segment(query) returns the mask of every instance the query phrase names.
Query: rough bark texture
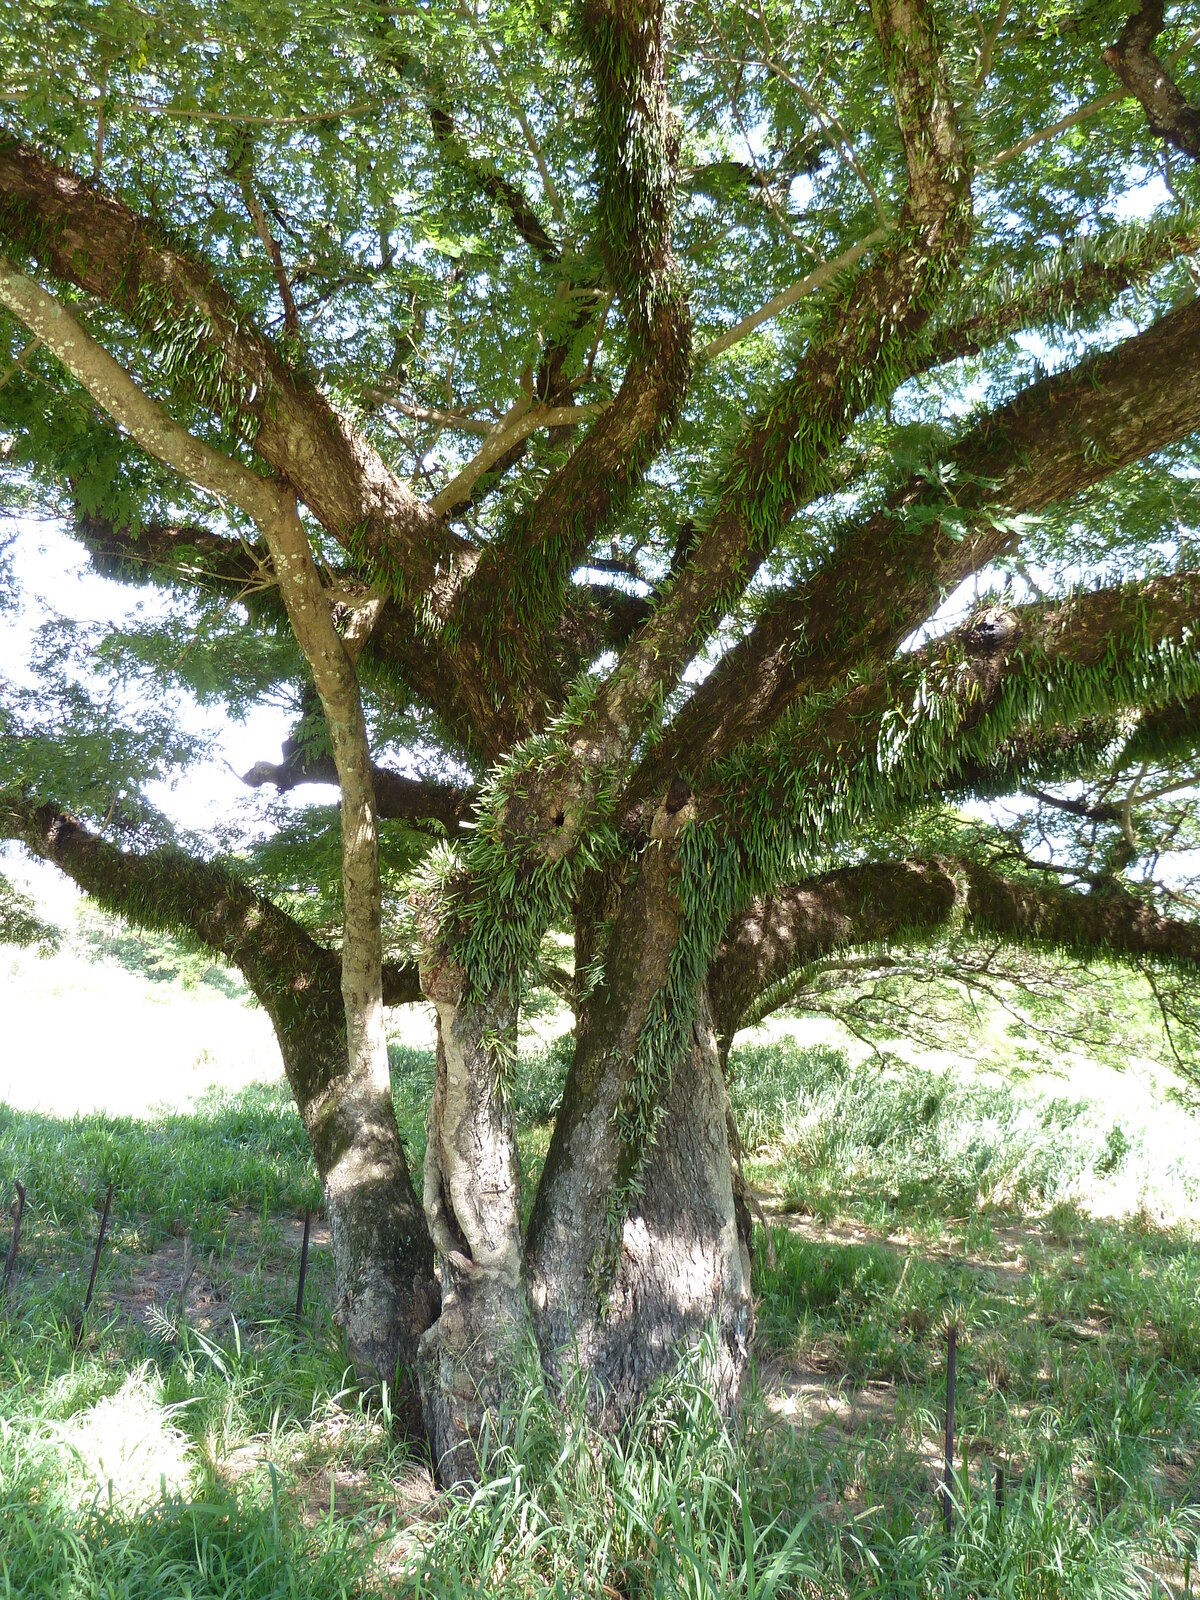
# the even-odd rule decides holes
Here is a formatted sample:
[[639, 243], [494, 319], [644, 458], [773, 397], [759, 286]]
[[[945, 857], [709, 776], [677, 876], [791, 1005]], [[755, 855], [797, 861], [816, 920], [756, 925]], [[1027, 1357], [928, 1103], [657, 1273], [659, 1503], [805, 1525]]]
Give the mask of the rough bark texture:
[[753, 1322], [748, 1231], [738, 1223], [727, 1116], [727, 1097], [718, 1042], [706, 996], [700, 996], [688, 1057], [677, 1064], [663, 1102], [661, 1121], [644, 1165], [643, 1187], [623, 1225], [619, 1258], [587, 1371], [608, 1415], [623, 1418], [647, 1393], [654, 1382], [676, 1368], [683, 1353], [708, 1334], [702, 1380], [727, 1416], [736, 1409], [749, 1356]]
[[422, 1339], [418, 1358], [426, 1432], [437, 1474], [445, 1485], [478, 1477], [478, 1442], [493, 1410], [512, 1395], [528, 1331], [521, 1219], [521, 1191], [515, 1120], [505, 1099], [503, 1079], [516, 1048], [516, 1004], [503, 996], [475, 1002], [464, 995], [462, 973], [451, 964], [422, 967], [424, 991], [436, 1006], [438, 1022], [437, 1062], [424, 1173], [425, 1210], [441, 1270], [441, 1313]]
[[393, 1395], [393, 1409], [413, 1436], [421, 1436], [422, 1416], [415, 1374], [419, 1340], [438, 1312], [438, 1288], [433, 1269], [433, 1252], [422, 1208], [412, 1185], [389, 1091], [372, 1093], [346, 1075], [346, 1038], [339, 993], [328, 995], [322, 1013], [303, 1016], [295, 1026], [275, 1024], [288, 1078], [314, 1153], [330, 1227], [334, 1269], [335, 1318], [342, 1327], [359, 1382], [370, 1390], [386, 1382]]
[[1116, 954], [1200, 967], [1200, 925], [1162, 915], [1115, 880], [1087, 894], [1029, 876], [1017, 879], [967, 858], [931, 857], [847, 867], [798, 883], [752, 903], [730, 927], [711, 967], [709, 983], [716, 1026], [725, 1048], [752, 1007], [759, 1018], [768, 1011], [754, 1004], [797, 970], [834, 951], [891, 941], [918, 942], [953, 926], [1020, 945], [1046, 946], [1084, 957]]
[[1142, 7], [1130, 17], [1114, 45], [1104, 52], [1104, 58], [1126, 87], [1141, 103], [1151, 132], [1193, 159], [1200, 159], [1200, 110], [1190, 105], [1170, 76], [1153, 48], [1164, 22], [1164, 0], [1146, 0]]
[[[738, 1234], [722, 1060], [706, 995], [700, 995], [687, 1054], [671, 1072], [652, 1149], [631, 1148], [618, 1115], [630, 1085], [634, 1053], [651, 1005], [665, 981], [681, 925], [674, 843], [694, 812], [686, 802], [675, 810], [661, 807], [636, 874], [594, 888], [577, 932], [577, 958], [604, 957], [600, 983], [577, 1003], [576, 1049], [530, 1222], [528, 1248], [531, 1309], [544, 1362], [556, 1381], [586, 1374], [597, 1409], [620, 1421], [705, 1330], [714, 1332], [707, 1377], [715, 1396], [730, 1410], [736, 1403], [749, 1346], [750, 1325], [748, 1231]], [[617, 1194], [628, 1188], [638, 1173], [624, 1217], [613, 1209]], [[610, 922], [603, 952], [594, 949], [598, 926]]]
[[600, 1338], [599, 1299], [611, 1249], [609, 1211], [613, 1191], [632, 1159], [618, 1128], [617, 1113], [629, 1083], [633, 1056], [648, 1009], [664, 980], [679, 930], [680, 909], [675, 886], [677, 870], [671, 845], [678, 819], [660, 813], [657, 834], [628, 882], [609, 884], [606, 900], [578, 931], [580, 953], [585, 955], [601, 917], [613, 917], [603, 952], [603, 972], [595, 991], [577, 1004], [576, 1049], [531, 1218], [529, 1238], [532, 1304], [540, 1343], [552, 1371], [593, 1364]]
[[[1013, 402], [994, 411], [946, 455], [946, 467], [956, 485], [953, 507], [922, 477], [914, 477], [878, 513], [849, 532], [818, 575], [768, 608], [745, 640], [730, 650], [676, 718], [668, 737], [634, 777], [630, 797], [654, 796], [676, 769], [697, 776], [807, 695], [827, 689], [847, 673], [887, 658], [947, 592], [1016, 539], [1009, 517], [1037, 512], [1079, 493], [1119, 468], [1179, 440], [1200, 427], [1200, 300], [1171, 312], [1138, 337], [1025, 390]], [[926, 515], [942, 499], [947, 521]]]
[[653, 1147], [646, 1151], [639, 1190], [621, 1225], [614, 1252], [608, 1249], [609, 1210], [615, 1179], [616, 1139], [611, 1116], [625, 1077], [621, 1055], [586, 1029], [579, 1038], [569, 1138], [558, 1139], [550, 1182], [543, 1181], [529, 1235], [531, 1306], [545, 1366], [558, 1383], [585, 1375], [597, 1413], [618, 1424], [705, 1334], [712, 1334], [704, 1378], [726, 1413], [735, 1409], [749, 1352], [751, 1325], [749, 1226], [736, 1205], [722, 1058], [706, 995], [700, 997], [686, 1058], [677, 1063], [663, 1101]]

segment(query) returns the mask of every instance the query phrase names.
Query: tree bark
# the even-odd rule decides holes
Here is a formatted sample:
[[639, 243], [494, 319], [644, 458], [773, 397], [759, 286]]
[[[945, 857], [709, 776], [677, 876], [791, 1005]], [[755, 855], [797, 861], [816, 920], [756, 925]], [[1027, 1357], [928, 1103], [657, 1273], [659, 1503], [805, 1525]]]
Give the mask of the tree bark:
[[728, 1102], [718, 1041], [706, 995], [700, 995], [687, 1057], [677, 1064], [664, 1097], [660, 1125], [645, 1162], [642, 1188], [623, 1225], [620, 1254], [587, 1372], [608, 1416], [622, 1419], [693, 1350], [700, 1349], [700, 1379], [726, 1416], [735, 1412], [750, 1352], [753, 1323], [748, 1220], [738, 1214], [728, 1127]]
[[515, 1120], [503, 1083], [516, 1052], [516, 1004], [502, 993], [479, 1001], [466, 995], [462, 971], [448, 961], [432, 960], [422, 966], [422, 983], [438, 1014], [437, 1062], [424, 1171], [425, 1210], [441, 1271], [441, 1312], [419, 1343], [419, 1377], [426, 1434], [439, 1480], [446, 1486], [478, 1478], [481, 1436], [494, 1424], [498, 1408], [512, 1400], [527, 1340], [528, 1324], [521, 1219], [521, 1191]]
[[585, 1374], [594, 1408], [613, 1422], [622, 1420], [707, 1328], [715, 1329], [706, 1377], [725, 1408], [735, 1405], [747, 1356], [750, 1326], [748, 1237], [739, 1236], [727, 1126], [727, 1100], [718, 1045], [706, 994], [699, 995], [686, 1053], [676, 1064], [664, 1092], [651, 1149], [634, 1149], [621, 1125], [620, 1111], [630, 1086], [639, 1036], [666, 977], [680, 927], [673, 839], [691, 812], [687, 806], [672, 814], [662, 807], [636, 875], [593, 896], [577, 935], [577, 950], [587, 961], [598, 927], [610, 921], [600, 985], [577, 1003], [576, 1051], [532, 1214], [528, 1240], [531, 1309], [546, 1370], [556, 1383]]
[[371, 1391], [386, 1383], [391, 1391], [393, 1409], [413, 1437], [422, 1434], [422, 1417], [416, 1373], [419, 1340], [438, 1312], [438, 1296], [429, 1231], [409, 1173], [389, 1090], [372, 1092], [346, 1074], [346, 1039], [340, 995], [335, 989], [320, 1008], [302, 1007], [294, 1020], [272, 1016], [289, 1082], [313, 1150], [330, 1227], [334, 1270], [334, 1319], [341, 1325], [359, 1383]]
[[1150, 131], [1194, 160], [1200, 159], [1200, 110], [1190, 105], [1154, 50], [1154, 44], [1164, 25], [1164, 0], [1143, 0], [1141, 8], [1129, 17], [1115, 44], [1104, 52], [1104, 60], [1142, 105]]
[[[663, 1098], [658, 1126], [635, 1195], [622, 1221], [613, 1261], [608, 1261], [605, 1240], [615, 1179], [609, 1163], [588, 1158], [589, 1146], [611, 1144], [612, 1105], [619, 1092], [615, 1081], [590, 1098], [587, 1115], [572, 1114], [571, 1156], [562, 1145], [548, 1183], [544, 1179], [530, 1229], [529, 1248], [532, 1310], [544, 1361], [551, 1380], [564, 1385], [580, 1374], [587, 1380], [591, 1408], [609, 1424], [621, 1424], [653, 1386], [703, 1341], [702, 1379], [727, 1415], [736, 1408], [749, 1353], [753, 1319], [750, 1285], [749, 1227], [736, 1202], [722, 1058], [706, 994], [700, 995], [686, 1055], [676, 1066]], [[592, 1033], [581, 1036], [579, 1078], [615, 1077], [616, 1058]]]

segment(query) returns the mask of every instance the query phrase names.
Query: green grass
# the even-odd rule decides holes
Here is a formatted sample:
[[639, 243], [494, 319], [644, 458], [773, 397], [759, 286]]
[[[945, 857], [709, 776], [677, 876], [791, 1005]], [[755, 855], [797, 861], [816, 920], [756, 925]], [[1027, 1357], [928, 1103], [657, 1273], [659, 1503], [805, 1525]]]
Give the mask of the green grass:
[[[524, 1403], [490, 1442], [491, 1480], [471, 1498], [433, 1499], [425, 1462], [357, 1399], [331, 1313], [328, 1254], [316, 1251], [303, 1326], [291, 1325], [297, 1251], [284, 1223], [317, 1198], [301, 1126], [282, 1089], [257, 1088], [205, 1101], [194, 1116], [52, 1118], [0, 1108], [0, 1187], [20, 1175], [30, 1192], [22, 1268], [0, 1313], [0, 1597], [327, 1597], [362, 1594], [874, 1597], [1096, 1597], [1196, 1593], [1200, 1530], [1200, 1243], [1187, 1228], [1088, 1215], [1082, 1200], [1117, 1181], [1152, 1197], [1163, 1174], [1152, 1126], [1054, 1085], [854, 1063], [838, 1051], [779, 1043], [735, 1052], [730, 1083], [752, 1175], [771, 1205], [772, 1263], [761, 1232], [755, 1273], [760, 1361], [737, 1433], [720, 1425], [694, 1368], [656, 1394], [625, 1438], [600, 1438], [586, 1424], [578, 1395], [554, 1407], [531, 1371]], [[211, 1318], [184, 1317], [168, 1292], [156, 1318], [134, 1318], [124, 1288], [149, 1262], [177, 1258], [185, 1233], [216, 1296]], [[944, 1389], [944, 1328], [952, 1315], [960, 1327], [958, 1422], [974, 1458], [957, 1476], [955, 1538], [947, 1544], [933, 1492]], [[555, 1045], [524, 1055], [515, 1087], [530, 1188], [543, 1159], [566, 1058]], [[394, 1088], [411, 1161], [419, 1165], [433, 1061], [428, 1051], [393, 1046]], [[72, 1335], [107, 1182], [117, 1185], [96, 1303], [77, 1350]], [[991, 1489], [993, 1461], [1006, 1463], [1008, 1500], [1001, 1513]], [[1191, 1169], [1181, 1157], [1170, 1193], [1185, 1193]]]

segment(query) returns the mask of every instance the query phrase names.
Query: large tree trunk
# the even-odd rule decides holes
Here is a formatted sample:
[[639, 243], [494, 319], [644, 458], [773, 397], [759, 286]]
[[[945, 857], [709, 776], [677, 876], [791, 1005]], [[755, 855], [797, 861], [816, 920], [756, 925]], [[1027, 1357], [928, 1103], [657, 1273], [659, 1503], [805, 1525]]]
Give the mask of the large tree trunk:
[[738, 1223], [721, 1058], [706, 994], [701, 992], [683, 1056], [674, 1066], [650, 1149], [632, 1151], [615, 1114], [630, 1082], [630, 1062], [648, 1011], [666, 973], [678, 926], [672, 851], [648, 849], [638, 869], [596, 889], [579, 921], [581, 966], [598, 931], [609, 923], [602, 983], [578, 1007], [577, 1049], [526, 1238], [522, 1236], [520, 1179], [514, 1121], [503, 1092], [504, 1055], [515, 1044], [516, 1006], [500, 996], [467, 997], [462, 973], [445, 957], [422, 965], [422, 982], [439, 1015], [438, 1059], [425, 1171], [425, 1210], [442, 1269], [442, 1314], [420, 1343], [420, 1376], [427, 1433], [440, 1479], [446, 1484], [477, 1477], [479, 1436], [498, 1408], [520, 1404], [529, 1361], [539, 1359], [553, 1386], [584, 1374], [593, 1412], [608, 1425], [620, 1425], [654, 1385], [705, 1339], [705, 1382], [727, 1413], [736, 1405], [748, 1356], [752, 1321], [747, 1240]]
[[735, 1406], [748, 1354], [752, 1320], [747, 1239], [739, 1231], [727, 1121], [727, 1098], [718, 1044], [706, 993], [700, 992], [685, 1054], [673, 1067], [650, 1149], [635, 1150], [622, 1132], [619, 1110], [630, 1088], [632, 1059], [647, 1016], [665, 979], [678, 933], [679, 911], [671, 837], [683, 818], [658, 815], [655, 841], [628, 882], [596, 887], [577, 934], [577, 962], [587, 965], [597, 928], [609, 926], [601, 984], [577, 1009], [576, 1051], [531, 1219], [528, 1246], [531, 1309], [546, 1369], [555, 1382], [586, 1373], [596, 1410], [619, 1422], [709, 1329], [715, 1333], [707, 1381], [727, 1411]]
[[439, 1480], [448, 1485], [477, 1478], [479, 1440], [497, 1407], [514, 1398], [529, 1328], [521, 1224], [521, 1192], [515, 1121], [505, 1090], [505, 1075], [512, 1070], [516, 1046], [516, 1003], [502, 994], [478, 1002], [465, 996], [463, 973], [449, 961], [422, 966], [422, 985], [436, 1006], [438, 1025], [437, 1060], [424, 1172], [425, 1211], [441, 1271], [441, 1313], [419, 1344], [419, 1375], [426, 1433]]
[[335, 1319], [341, 1324], [359, 1383], [371, 1391], [386, 1382], [394, 1397], [393, 1406], [410, 1433], [420, 1436], [422, 1419], [415, 1373], [419, 1340], [438, 1313], [438, 1290], [429, 1231], [409, 1174], [388, 1085], [348, 1070], [343, 1005], [333, 972], [313, 975], [300, 996], [266, 996], [290, 1086], [312, 1147], [330, 1225], [334, 1272]]
[[616, 1269], [601, 1308], [586, 1370], [607, 1414], [621, 1419], [704, 1338], [702, 1376], [706, 1386], [727, 1416], [736, 1409], [749, 1356], [753, 1317], [748, 1236], [739, 1224], [728, 1130], [727, 1096], [719, 1049], [706, 996], [701, 995], [686, 1057], [675, 1065], [652, 1148], [645, 1154], [640, 1191], [624, 1220]]

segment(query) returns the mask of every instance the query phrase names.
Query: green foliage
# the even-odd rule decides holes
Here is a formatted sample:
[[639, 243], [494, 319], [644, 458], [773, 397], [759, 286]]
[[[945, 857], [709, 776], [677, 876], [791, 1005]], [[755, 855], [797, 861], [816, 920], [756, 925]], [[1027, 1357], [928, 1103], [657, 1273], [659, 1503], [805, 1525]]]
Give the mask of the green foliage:
[[[782, 1042], [734, 1051], [730, 1091], [747, 1128], [749, 1176], [806, 1203], [773, 1219], [774, 1263], [757, 1240], [756, 1287], [764, 1352], [737, 1431], [724, 1426], [703, 1383], [704, 1351], [651, 1397], [620, 1436], [598, 1433], [585, 1416], [582, 1384], [551, 1399], [537, 1370], [485, 1441], [491, 1471], [478, 1492], [431, 1500], [426, 1468], [345, 1385], [345, 1358], [333, 1331], [328, 1249], [315, 1249], [303, 1327], [283, 1319], [295, 1292], [295, 1213], [313, 1198], [299, 1120], [279, 1092], [258, 1090], [212, 1103], [193, 1119], [0, 1118], [0, 1183], [21, 1172], [31, 1199], [21, 1265], [0, 1317], [0, 1593], [35, 1597], [101, 1593], [319, 1600], [391, 1590], [403, 1596], [655, 1595], [936, 1599], [947, 1592], [1072, 1600], [1146, 1594], [1146, 1572], [1196, 1571], [1200, 1251], [1184, 1230], [1092, 1219], [1062, 1200], [1071, 1175], [1114, 1156], [1112, 1109], [1102, 1101], [1059, 1102], [1037, 1141], [1029, 1108], [1052, 1103], [1052, 1081], [999, 1090], [918, 1072], [851, 1067], [843, 1053]], [[128, 1278], [180, 1243], [170, 1223], [190, 1228], [201, 1275], [223, 1298], [217, 1318], [174, 1314], [178, 1272], [168, 1275], [161, 1318], [142, 1322], [128, 1296]], [[959, 1319], [958, 1436], [982, 1442], [956, 1480], [955, 1540], [946, 1544], [927, 1466], [941, 1435], [945, 1314]], [[94, 1313], [78, 1352], [67, 1320], [79, 1305], [107, 1171], [120, 1176]], [[400, 1103], [428, 1094], [430, 1056], [397, 1046], [392, 1069]], [[1142, 1148], [1128, 1122], [1126, 1161], [1152, 1177], [1162, 1142]], [[993, 1458], [1006, 1462], [1006, 1505], [999, 1513], [990, 1487]], [[1041, 1187], [994, 1181], [1028, 1167], [1045, 1175]], [[902, 1205], [894, 1199], [899, 1176], [914, 1180]], [[969, 1142], [991, 1141], [982, 1167]]]
[[59, 930], [40, 916], [32, 899], [0, 874], [0, 944], [35, 945], [44, 953], [52, 953], [58, 946], [60, 939]]
[[685, 831], [680, 844], [683, 928], [667, 981], [653, 1003], [637, 1047], [633, 1080], [620, 1113], [625, 1137], [636, 1152], [648, 1148], [666, 1081], [682, 1053], [699, 986], [730, 919], [753, 895], [820, 866], [856, 829], [899, 806], [917, 801], [974, 757], [987, 757], [1016, 727], [1071, 724], [1089, 715], [1184, 698], [1200, 689], [1200, 659], [1188, 632], [1180, 640], [1129, 640], [1119, 652], [1112, 641], [1097, 666], [1061, 659], [1047, 661], [1030, 649], [1018, 670], [1006, 676], [999, 694], [980, 714], [977, 685], [952, 654], [918, 676], [901, 705], [884, 713], [876, 739], [859, 739], [853, 756], [834, 735], [825, 736], [823, 708], [803, 707], [796, 717], [783, 719], [770, 735], [724, 763], [725, 806], [720, 814]]
[[[897, 850], [897, 832], [946, 826], [930, 793], [1011, 794], [1031, 776], [1085, 782], [1111, 808], [1128, 795], [1138, 738], [1160, 809], [1088, 829], [1037, 818], [971, 839], [1022, 874], [1048, 864], [1082, 891], [1135, 885], [1147, 904], [1194, 919], [1195, 797], [1184, 781], [1196, 734], [1148, 722], [1200, 693], [1195, 636], [1146, 626], [1075, 662], [1027, 651], [999, 695], [985, 701], [968, 663], [946, 649], [922, 670], [878, 641], [912, 626], [940, 548], [960, 548], [977, 508], [1005, 552], [987, 574], [1048, 596], [1189, 567], [1200, 510], [1194, 438], [1121, 470], [1024, 518], [946, 455], [952, 443], [1049, 370], [1115, 345], [1190, 294], [1199, 170], [1174, 161], [1165, 182], [1141, 106], [1114, 96], [1105, 56], [1127, 13], [1120, 3], [936, 9], [940, 62], [917, 47], [879, 41], [879, 13], [859, 4], [582, 5], [382, 8], [373, 0], [36, 4], [11, 7], [0, 30], [4, 151], [31, 145], [132, 209], [182, 282], [191, 256], [222, 292], [193, 305], [139, 280], [136, 253], [115, 263], [124, 313], [61, 281], [55, 287], [121, 363], [197, 437], [249, 463], [260, 419], [296, 430], [294, 459], [315, 461], [306, 498], [355, 508], [310, 531], [321, 570], [342, 602], [378, 586], [391, 600], [361, 667], [374, 753], [411, 749], [424, 767], [481, 786], [470, 828], [433, 851], [403, 823], [381, 833], [387, 945], [461, 966], [471, 999], [527, 990], [548, 929], [568, 929], [602, 876], [633, 875], [660, 792], [626, 807], [621, 787], [710, 668], [780, 597], [821, 574], [898, 484], [911, 486], [871, 579], [775, 641], [774, 667], [795, 647], [842, 664], [821, 687], [704, 774], [676, 756], [699, 796], [678, 848], [681, 937], [638, 1040], [617, 1122], [624, 1150], [608, 1213], [613, 1250], [713, 953], [750, 898], [794, 877]], [[129, 548], [105, 569], [125, 582], [140, 561], [173, 598], [105, 625], [52, 614], [0, 695], [0, 786], [71, 808], [125, 846], [173, 845], [138, 888], [105, 899], [163, 934], [152, 964], [176, 977], [200, 970], [177, 944], [190, 860], [221, 861], [210, 887], [237, 871], [332, 946], [340, 914], [339, 820], [328, 806], [214, 817], [202, 838], [178, 839], [157, 792], [222, 754], [189, 718], [196, 703], [238, 718], [282, 706], [300, 715], [300, 748], [317, 749], [300, 660], [245, 526], [146, 458], [8, 315], [0, 316], [0, 457], [6, 505], [80, 511], [129, 530]], [[727, 1458], [709, 1479], [684, 1450], [671, 1493], [629, 1545], [649, 1588], [702, 1582], [655, 1566], [662, 1528], [746, 1589], [778, 1523], [744, 1520], [745, 1496]], [[846, 1165], [870, 1148], [946, 1204], [974, 1202], [1008, 1179], [994, 1143], [957, 1165], [906, 1083], [870, 1099], [857, 1079], [828, 1158]], [[415, 591], [405, 495], [433, 496], [472, 458], [484, 429], [550, 391], [608, 412], [588, 433], [556, 428], [523, 441], [454, 514], [431, 592]], [[1101, 1591], [1132, 1569], [1121, 1529], [1078, 1509], [1060, 1461], [1051, 1488], [1068, 1534], [1056, 1565], [1044, 1518], [1023, 1512], [1016, 1567], [991, 1559], [993, 1524], [972, 1512], [961, 1581], [987, 1593], [1068, 1561]], [[930, 232], [910, 200], [914, 102], [942, 109], [952, 94], [964, 143], [937, 156], [949, 214]], [[877, 1590], [933, 1592], [947, 1552], [909, 1515], [871, 1544]], [[0, 239], [43, 278], [70, 276], [50, 255], [68, 234], [11, 193], [0, 201]], [[324, 445], [284, 403], [286, 384], [330, 398], [364, 482], [327, 484]], [[648, 606], [652, 625], [610, 660], [572, 569]], [[504, 1070], [505, 1091], [543, 1140], [567, 1062], [562, 1048]], [[1175, 3], [1161, 30], [1170, 71], [1195, 103], [1200, 54]], [[397, 1058], [397, 1094], [409, 1147], [419, 1150], [428, 1060]], [[523, 1537], [546, 1504], [521, 1484], [477, 1514]], [[1033, 1142], [1022, 1193], [1050, 1199], [1059, 1129]], [[833, 1538], [843, 1568], [819, 1567], [827, 1593], [867, 1585], [868, 1556]], [[714, 361], [704, 348], [789, 291], [792, 303]], [[186, 1198], [151, 1160], [162, 1196], [136, 1192], [159, 1228]], [[751, 1135], [771, 1122], [759, 1079], [734, 1101]], [[252, 334], [265, 356], [253, 379], [228, 359], [232, 332]], [[1167, 1018], [1195, 1022], [1195, 994], [1157, 993]], [[873, 1261], [846, 1297], [864, 1307], [884, 1286]], [[1101, 425], [1087, 447], [1096, 471], [1118, 459]], [[1110, 1126], [1092, 1168], [1129, 1159]], [[5, 900], [0, 926], [36, 933], [25, 908]], [[520, 1553], [531, 1586], [546, 1579], [541, 1547]], [[1193, 1347], [1178, 1317], [1167, 1341], [1185, 1364]], [[989, 1099], [961, 1116], [1005, 1121], [1005, 1103]], [[746, 1540], [738, 1570], [717, 1513]], [[39, 1143], [22, 1153], [48, 1179], [52, 1155]], [[130, 1144], [96, 1154], [128, 1171]], [[611, 1510], [619, 1478], [590, 1485]]]
[[773, 1600], [819, 1572], [803, 1545], [811, 1515], [789, 1520], [764, 1516], [747, 1466], [704, 1385], [702, 1348], [693, 1364], [651, 1396], [620, 1438], [600, 1436], [587, 1419], [585, 1389], [577, 1384], [557, 1404], [546, 1393], [540, 1371], [530, 1373], [527, 1396], [519, 1411], [500, 1417], [488, 1442], [485, 1483], [471, 1498], [455, 1504], [413, 1561], [408, 1576], [415, 1594], [452, 1598], [486, 1591], [506, 1595], [601, 1595], [619, 1581], [626, 1592], [687, 1597], [731, 1595]]
[[250, 1600], [324, 1600], [365, 1594], [365, 1559], [347, 1533], [329, 1530], [324, 1538], [313, 1537], [301, 1524], [235, 1490], [215, 1485], [204, 1498], [170, 1496], [137, 1517], [106, 1508], [101, 1500], [77, 1509], [65, 1489], [61, 1459], [51, 1450], [19, 1457], [0, 1491], [0, 1507], [8, 1550], [2, 1570], [6, 1593], [31, 1597], [118, 1593], [132, 1600], [153, 1600], [167, 1593], [185, 1593], [197, 1600], [223, 1600], [235, 1594]]

